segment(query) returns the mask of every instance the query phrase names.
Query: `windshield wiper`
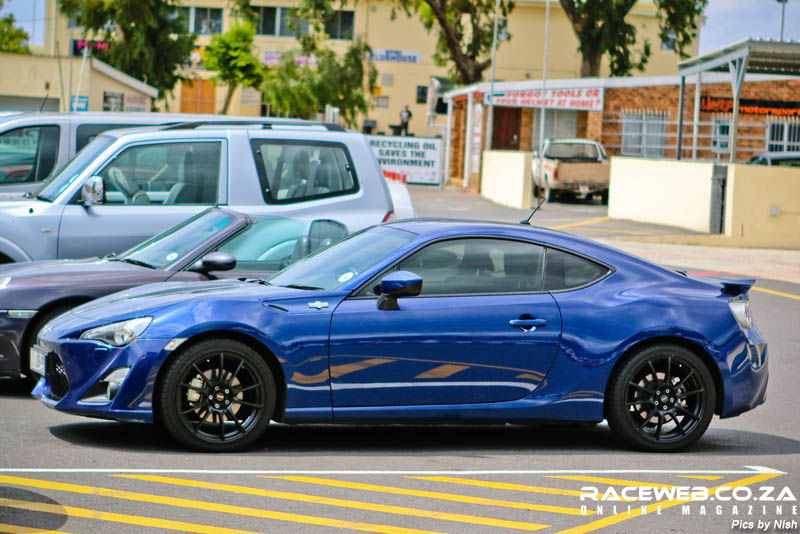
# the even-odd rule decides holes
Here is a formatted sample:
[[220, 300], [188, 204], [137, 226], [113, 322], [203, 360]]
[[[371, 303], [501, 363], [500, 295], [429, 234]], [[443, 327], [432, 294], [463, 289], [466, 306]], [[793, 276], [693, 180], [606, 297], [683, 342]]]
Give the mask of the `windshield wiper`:
[[304, 290], [324, 290], [324, 288], [319, 287], [302, 285], [298, 284], [290, 284], [281, 286], [278, 287], [283, 287]]
[[152, 265], [148, 263], [139, 260], [128, 258], [121, 258], [117, 261], [120, 261], [131, 264], [151, 269], [155, 269], [156, 268]]

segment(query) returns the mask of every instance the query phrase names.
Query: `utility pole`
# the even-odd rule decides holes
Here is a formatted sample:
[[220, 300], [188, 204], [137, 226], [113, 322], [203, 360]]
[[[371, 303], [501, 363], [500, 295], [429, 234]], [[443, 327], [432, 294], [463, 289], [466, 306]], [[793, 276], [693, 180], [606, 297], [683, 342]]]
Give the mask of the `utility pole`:
[[785, 13], [786, 5], [788, 1], [789, 0], [776, 0], [777, 2], [782, 4], [781, 24], [780, 35], [780, 41], [784, 41], [784, 29]]
[[543, 179], [543, 159], [545, 123], [545, 112], [546, 108], [545, 103], [546, 94], [547, 68], [549, 29], [550, 7], [550, 0], [546, 0], [545, 30], [544, 39], [543, 67], [542, 78], [542, 105], [540, 109], [538, 158], [537, 162], [538, 176]]

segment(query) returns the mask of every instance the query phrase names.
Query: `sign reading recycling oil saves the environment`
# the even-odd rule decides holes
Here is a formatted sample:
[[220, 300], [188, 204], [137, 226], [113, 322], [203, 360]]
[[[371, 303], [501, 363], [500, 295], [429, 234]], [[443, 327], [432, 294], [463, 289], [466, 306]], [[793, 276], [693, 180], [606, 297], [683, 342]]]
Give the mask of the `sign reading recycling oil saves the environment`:
[[442, 140], [437, 138], [426, 138], [397, 136], [367, 135], [370, 145], [383, 170], [400, 175], [406, 183], [429, 184], [437, 185], [442, 183]]

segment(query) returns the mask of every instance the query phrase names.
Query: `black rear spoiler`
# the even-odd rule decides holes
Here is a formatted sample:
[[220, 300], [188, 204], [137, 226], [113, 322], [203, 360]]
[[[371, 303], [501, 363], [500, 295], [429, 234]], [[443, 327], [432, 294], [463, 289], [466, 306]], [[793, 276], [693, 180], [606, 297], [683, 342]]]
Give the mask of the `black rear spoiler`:
[[718, 279], [722, 286], [722, 293], [731, 296], [736, 296], [747, 293], [751, 287], [755, 284], [756, 280], [754, 279]]

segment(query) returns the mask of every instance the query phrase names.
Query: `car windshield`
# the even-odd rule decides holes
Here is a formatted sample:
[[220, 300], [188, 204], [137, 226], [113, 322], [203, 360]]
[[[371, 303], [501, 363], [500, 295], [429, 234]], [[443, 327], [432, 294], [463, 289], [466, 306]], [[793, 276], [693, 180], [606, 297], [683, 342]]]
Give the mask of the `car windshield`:
[[113, 143], [115, 139], [109, 136], [99, 136], [76, 154], [61, 171], [53, 174], [45, 180], [35, 196], [51, 202], [64, 192], [78, 175], [89, 165], [107, 148]]
[[233, 223], [236, 219], [236, 215], [213, 209], [209, 209], [154, 237], [120, 255], [117, 261], [125, 261], [136, 264], [157, 269], [162, 269], [181, 259], [187, 254]]
[[331, 290], [339, 287], [382, 259], [388, 254], [416, 238], [416, 234], [390, 227], [377, 226], [361, 231], [340, 242], [290, 266], [269, 279], [269, 283], [273, 285], [309, 289], [320, 289]]
[[594, 160], [598, 159], [597, 149], [594, 145], [587, 143], [579, 143], [557, 142], [549, 145], [545, 156], [549, 158], [570, 159], [589, 159]]

